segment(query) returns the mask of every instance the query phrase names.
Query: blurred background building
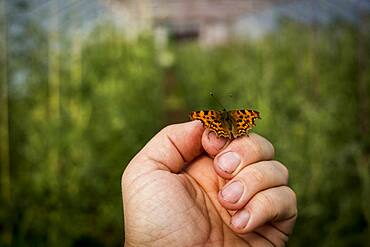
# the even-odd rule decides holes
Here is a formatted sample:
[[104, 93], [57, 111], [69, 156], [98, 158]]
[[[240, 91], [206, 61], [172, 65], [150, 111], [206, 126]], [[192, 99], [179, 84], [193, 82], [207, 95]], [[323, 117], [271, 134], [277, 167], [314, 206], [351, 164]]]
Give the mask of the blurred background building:
[[290, 0], [252, 0], [248, 1], [238, 0], [190, 0], [186, 1], [176, 0], [143, 0], [141, 1], [129, 0], [104, 1], [105, 6], [111, 11], [118, 24], [122, 25], [126, 33], [134, 35], [146, 30], [154, 30], [162, 34], [163, 30], [171, 39], [179, 41], [190, 40], [197, 40], [203, 44], [210, 45], [224, 43], [232, 39], [258, 37], [270, 30], [274, 27], [276, 21], [283, 16], [287, 16], [295, 18], [305, 22], [318, 22], [327, 21], [331, 18], [343, 17], [352, 21], [356, 21], [358, 11], [368, 11], [369, 7], [369, 3], [365, 1], [359, 1], [331, 0], [327, 1], [313, 0], [309, 1], [305, 0], [298, 1]]
[[70, 29], [77, 28], [90, 28], [95, 23], [109, 20], [113, 21], [122, 28], [126, 35], [134, 37], [143, 31], [155, 31], [167, 33], [171, 39], [180, 40], [198, 40], [204, 44], [216, 44], [223, 43], [231, 39], [258, 37], [271, 30], [279, 19], [287, 17], [308, 23], [324, 23], [336, 18], [344, 19], [354, 23], [359, 22], [362, 15], [366, 14], [370, 8], [369, 1], [363, 0], [354, 1], [340, 0], [274, 0], [250, 0], [246, 1], [240, 0], [190, 0], [186, 1], [176, 0], [85, 0], [78, 1], [70, 0], [63, 1], [51, 0], [17, 1], [8, 5], [8, 13], [16, 6], [23, 8], [28, 18], [35, 18], [39, 17], [45, 20], [46, 26], [51, 14], [50, 10], [54, 5], [56, 9], [56, 15], [60, 20], [62, 28]]
[[[139, 33], [146, 30], [155, 30], [159, 32], [166, 31], [171, 39], [179, 41], [194, 40], [199, 40], [202, 44], [211, 45], [224, 43], [229, 40], [245, 36], [247, 30], [240, 26], [243, 19], [249, 15], [255, 16], [267, 9], [271, 10], [272, 7], [288, 3], [293, 1], [282, 0], [278, 1], [258, 0], [247, 1], [239, 0], [218, 0], [214, 1], [204, 0], [175, 1], [167, 0], [151, 0], [137, 1], [130, 0], [126, 1], [113, 1], [107, 2], [107, 6], [112, 12], [118, 20], [122, 20], [127, 32]], [[258, 22], [256, 22], [257, 26], [254, 26], [255, 29], [262, 28]]]

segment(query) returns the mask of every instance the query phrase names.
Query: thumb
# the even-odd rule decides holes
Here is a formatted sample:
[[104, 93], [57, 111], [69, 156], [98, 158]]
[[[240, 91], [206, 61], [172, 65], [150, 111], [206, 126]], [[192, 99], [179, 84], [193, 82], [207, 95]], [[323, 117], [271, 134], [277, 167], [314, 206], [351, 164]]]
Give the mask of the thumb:
[[145, 173], [157, 170], [166, 170], [174, 173], [178, 173], [186, 163], [192, 160], [203, 152], [201, 141], [201, 139], [204, 129], [200, 121], [192, 121], [192, 122], [170, 125], [164, 128], [149, 141], [144, 147], [130, 162], [125, 171], [124, 176], [130, 179], [134, 179]]

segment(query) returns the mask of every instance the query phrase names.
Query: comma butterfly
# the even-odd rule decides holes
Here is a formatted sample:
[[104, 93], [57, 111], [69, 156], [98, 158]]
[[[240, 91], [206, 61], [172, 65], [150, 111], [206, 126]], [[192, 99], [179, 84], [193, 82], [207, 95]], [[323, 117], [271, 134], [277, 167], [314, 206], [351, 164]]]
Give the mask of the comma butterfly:
[[248, 135], [248, 131], [255, 125], [255, 121], [257, 118], [260, 119], [260, 114], [258, 111], [246, 109], [238, 110], [225, 111], [227, 110], [220, 111], [210, 110], [198, 111], [194, 111], [190, 113], [191, 120], [200, 120], [204, 126], [215, 132], [218, 137], [225, 137], [231, 139], [239, 137], [244, 135]]
[[191, 120], [200, 120], [204, 126], [208, 128], [212, 131], [216, 133], [217, 137], [225, 137], [231, 139], [233, 139], [244, 135], [248, 135], [248, 131], [255, 125], [255, 119], [261, 119], [258, 111], [246, 109], [236, 110], [227, 111], [211, 92], [210, 94], [214, 99], [223, 109], [222, 111], [209, 110], [199, 111], [194, 111], [190, 113]]

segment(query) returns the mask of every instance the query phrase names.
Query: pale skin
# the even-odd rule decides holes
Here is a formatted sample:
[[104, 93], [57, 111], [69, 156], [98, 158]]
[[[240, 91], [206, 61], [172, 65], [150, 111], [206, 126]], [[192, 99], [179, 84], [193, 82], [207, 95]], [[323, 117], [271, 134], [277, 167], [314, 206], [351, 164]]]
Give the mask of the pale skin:
[[125, 246], [284, 246], [292, 232], [297, 215], [296, 193], [288, 186], [288, 169], [274, 158], [274, 149], [271, 143], [261, 136], [255, 133], [232, 140], [216, 137], [214, 133], [204, 128], [199, 120], [166, 127], [150, 140], [147, 144], [129, 163], [122, 177], [122, 189], [124, 212]]

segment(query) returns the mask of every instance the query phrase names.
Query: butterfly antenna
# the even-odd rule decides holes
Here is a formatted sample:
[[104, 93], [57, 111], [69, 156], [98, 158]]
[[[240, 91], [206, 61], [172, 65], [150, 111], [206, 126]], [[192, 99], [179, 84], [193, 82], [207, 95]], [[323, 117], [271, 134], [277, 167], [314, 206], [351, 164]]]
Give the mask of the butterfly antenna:
[[212, 96], [212, 97], [215, 101], [215, 102], [221, 106], [221, 109], [222, 107], [225, 112], [226, 110], [226, 109], [214, 95], [211, 91], [210, 96]]

